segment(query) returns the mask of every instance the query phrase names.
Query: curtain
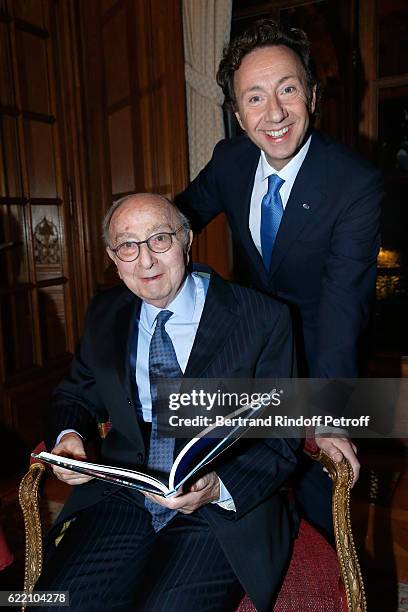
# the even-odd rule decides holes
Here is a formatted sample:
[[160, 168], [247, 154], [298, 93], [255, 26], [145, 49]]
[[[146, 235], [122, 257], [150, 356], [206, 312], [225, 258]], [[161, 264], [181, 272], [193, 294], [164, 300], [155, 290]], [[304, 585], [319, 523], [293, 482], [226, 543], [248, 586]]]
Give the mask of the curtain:
[[224, 45], [229, 41], [232, 9], [232, 0], [183, 0], [183, 20], [187, 106], [187, 112], [189, 147], [190, 180], [193, 180], [210, 159], [215, 144], [224, 137], [224, 129], [222, 108], [223, 94], [216, 82], [216, 74]]

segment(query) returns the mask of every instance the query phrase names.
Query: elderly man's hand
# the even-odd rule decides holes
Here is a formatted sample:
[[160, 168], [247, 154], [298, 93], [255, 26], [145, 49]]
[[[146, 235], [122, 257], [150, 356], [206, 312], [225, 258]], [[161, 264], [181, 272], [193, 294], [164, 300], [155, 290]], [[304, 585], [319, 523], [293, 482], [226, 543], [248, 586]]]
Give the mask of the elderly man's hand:
[[150, 493], [144, 493], [146, 497], [167, 508], [180, 511], [181, 513], [190, 514], [205, 504], [215, 501], [219, 498], [220, 492], [220, 488], [218, 476], [214, 471], [201, 478], [191, 485], [188, 492], [174, 495], [168, 498], [164, 498]]
[[[77, 434], [73, 432], [69, 432], [63, 436], [58, 444], [53, 448], [52, 453], [63, 456], [85, 461], [87, 458], [85, 452], [82, 438]], [[94, 477], [77, 473], [58, 466], [53, 466], [52, 468], [55, 475], [58, 479], [70, 485], [76, 485], [86, 483]]]
[[359, 476], [360, 464], [356, 456], [357, 450], [356, 446], [346, 437], [324, 437], [316, 436], [315, 439], [317, 446], [321, 449], [336, 462], [340, 462], [344, 456], [349, 461], [353, 470], [354, 477], [353, 478], [352, 487], [355, 484]]

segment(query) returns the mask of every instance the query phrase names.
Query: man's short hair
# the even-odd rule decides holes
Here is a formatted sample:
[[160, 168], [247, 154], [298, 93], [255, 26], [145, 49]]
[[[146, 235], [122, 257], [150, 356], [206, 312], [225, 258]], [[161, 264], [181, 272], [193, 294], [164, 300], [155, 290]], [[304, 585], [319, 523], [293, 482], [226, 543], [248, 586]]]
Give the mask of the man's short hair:
[[223, 56], [217, 74], [217, 82], [224, 92], [226, 102], [235, 112], [236, 108], [236, 100], [234, 88], [234, 74], [239, 68], [244, 57], [256, 49], [273, 46], [285, 46], [294, 51], [300, 60], [305, 72], [308, 102], [310, 104], [313, 88], [317, 85], [316, 100], [318, 102], [320, 91], [319, 85], [310, 51], [310, 43], [306, 33], [302, 30], [295, 28], [285, 29], [276, 22], [270, 19], [262, 19], [251, 24], [244, 32], [233, 39], [224, 49]]
[[133, 194], [127, 195], [113, 202], [113, 203], [105, 214], [102, 224], [102, 235], [105, 245], [106, 246], [111, 247], [109, 229], [111, 220], [115, 212], [124, 204], [128, 201], [138, 196], [143, 196], [147, 195], [155, 197], [171, 207], [179, 223], [178, 224], [183, 226], [184, 230], [183, 239], [184, 243], [188, 244], [188, 235], [191, 225], [187, 218], [176, 206], [171, 200], [160, 194], [148, 193], [137, 193]]

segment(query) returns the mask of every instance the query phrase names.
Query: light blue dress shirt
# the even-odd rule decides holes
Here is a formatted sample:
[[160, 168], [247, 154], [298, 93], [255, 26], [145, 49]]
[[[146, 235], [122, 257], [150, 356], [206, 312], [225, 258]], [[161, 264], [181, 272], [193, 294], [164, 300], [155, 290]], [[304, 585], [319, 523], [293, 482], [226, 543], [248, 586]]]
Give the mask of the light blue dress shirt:
[[[180, 368], [184, 374], [186, 368], [204, 307], [206, 295], [210, 278], [193, 273], [192, 275], [188, 275], [182, 287], [172, 302], [168, 304], [164, 310], [168, 310], [174, 313], [166, 323], [165, 328], [172, 341]], [[139, 325], [136, 370], [136, 381], [143, 413], [143, 417], [145, 421], [151, 422], [151, 403], [149, 369], [149, 352], [150, 344], [156, 325], [156, 318], [161, 309], [151, 304], [143, 302], [141, 307]]]
[[[158, 308], [154, 305], [143, 302], [141, 307], [139, 323], [136, 369], [136, 381], [144, 419], [147, 423], [152, 421], [152, 407], [150, 390], [149, 367], [149, 352], [150, 344], [156, 325], [156, 318], [160, 310], [170, 310], [173, 314], [166, 323], [165, 328], [172, 341], [180, 368], [184, 374], [188, 362], [202, 314], [209, 284], [209, 275], [196, 273], [188, 275], [182, 287], [173, 300], [163, 309]], [[232, 498], [219, 478], [220, 488], [220, 497], [215, 503], [228, 510], [235, 510]]]

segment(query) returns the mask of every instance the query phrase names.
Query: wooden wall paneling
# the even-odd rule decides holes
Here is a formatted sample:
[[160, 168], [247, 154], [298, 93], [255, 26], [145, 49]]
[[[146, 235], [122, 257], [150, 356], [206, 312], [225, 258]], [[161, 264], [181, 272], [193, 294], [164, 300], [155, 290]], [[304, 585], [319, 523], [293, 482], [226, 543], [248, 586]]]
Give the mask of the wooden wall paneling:
[[19, 59], [21, 94], [21, 103], [23, 108], [27, 111], [35, 112], [44, 115], [51, 115], [48, 77], [47, 54], [47, 38], [33, 32], [17, 29], [16, 34], [17, 45], [19, 54]]
[[14, 17], [25, 21], [41, 28], [48, 28], [48, 13], [46, 9], [47, 5], [43, 4], [42, 0], [12, 0], [12, 9]]
[[[39, 287], [49, 283], [53, 288], [58, 286], [60, 290], [57, 294], [54, 288], [47, 294], [51, 303], [58, 294], [64, 295], [65, 299], [61, 302], [56, 302], [46, 311], [47, 329], [56, 316], [60, 319], [59, 325], [62, 331], [59, 337], [49, 336], [57, 347], [64, 339], [64, 352], [51, 351], [44, 352], [44, 347], [49, 345], [44, 340], [44, 325], [41, 329], [42, 350], [44, 363], [50, 363], [49, 354], [74, 353], [77, 337], [74, 325], [74, 304], [75, 296], [72, 290], [75, 282], [71, 278], [71, 263], [73, 258], [71, 254], [75, 253], [75, 257], [80, 259], [83, 253], [73, 245], [74, 236], [69, 230], [71, 219], [68, 189], [68, 181], [67, 160], [65, 152], [67, 148], [64, 131], [64, 110], [61, 103], [62, 98], [66, 95], [65, 84], [62, 79], [69, 81], [69, 75], [64, 71], [58, 51], [57, 41], [60, 36], [57, 25], [58, 4], [53, 11], [49, 6], [49, 28], [53, 35], [49, 40], [47, 50], [47, 65], [49, 88], [49, 103], [55, 118], [53, 133], [54, 159], [56, 175], [57, 199], [55, 203], [50, 200], [48, 210], [50, 222], [44, 227], [50, 238], [49, 245], [50, 254], [46, 265], [53, 266], [52, 272], [55, 276], [46, 281], [38, 279], [38, 275], [45, 271], [36, 260], [36, 277]], [[41, 309], [41, 299], [45, 292], [38, 292], [39, 314], [40, 322], [44, 321]], [[61, 248], [58, 254], [58, 242]], [[61, 266], [59, 271], [56, 266]]]
[[375, 146], [374, 142], [377, 131], [377, 113], [378, 95], [376, 86], [377, 70], [377, 34], [375, 8], [375, 3], [364, 1], [360, 3], [359, 22], [359, 39], [361, 54], [361, 73], [362, 81], [359, 88], [359, 94], [361, 107], [361, 111], [359, 125], [359, 148], [362, 154], [372, 158], [375, 154]]
[[46, 286], [38, 291], [39, 297], [39, 301], [40, 319], [42, 332], [41, 336], [42, 342], [42, 350], [45, 364], [46, 363], [66, 354], [67, 348], [65, 318], [65, 304], [66, 296], [64, 292], [64, 286], [60, 284], [56, 285]]
[[55, 152], [54, 142], [55, 132], [53, 123], [48, 123], [48, 121], [27, 118], [24, 122], [25, 141], [27, 152], [27, 159], [29, 182], [29, 190], [31, 198], [47, 199], [49, 198], [54, 199], [58, 197], [56, 181]]
[[130, 50], [135, 43], [129, 22], [129, 4], [122, 1], [115, 4], [114, 9], [105, 14], [102, 19], [104, 76], [106, 97], [106, 108], [109, 137], [109, 154], [112, 183], [112, 199], [114, 200], [126, 194], [141, 190], [143, 174], [136, 163], [136, 145], [138, 136], [137, 123], [138, 109], [137, 102], [131, 97], [132, 67]]
[[147, 4], [150, 11], [146, 53], [149, 59], [148, 66], [150, 72], [148, 89], [149, 105], [149, 119], [152, 126], [151, 145], [153, 156], [153, 183], [147, 185], [149, 189], [173, 196], [187, 184], [188, 176], [187, 170], [188, 164], [184, 68], [183, 34], [182, 27], [181, 4], [178, 0], [171, 0], [164, 4], [158, 0], [153, 0]]
[[20, 204], [10, 204], [8, 207], [8, 229], [6, 242], [10, 243], [10, 248], [6, 249], [3, 255], [3, 259], [7, 260], [9, 269], [8, 274], [3, 278], [9, 278], [13, 286], [19, 284], [29, 282], [29, 273], [28, 248], [25, 230], [25, 207]]
[[101, 0], [101, 7], [102, 13], [106, 13], [107, 12], [118, 3], [118, 0]]
[[127, 29], [128, 17], [124, 1], [116, 4], [116, 10], [111, 12], [103, 18], [102, 23], [103, 55], [103, 61], [105, 77], [106, 95], [106, 104], [108, 109], [114, 105], [129, 101], [130, 94], [129, 61], [128, 47], [129, 43]]
[[[57, 5], [50, 13], [50, 27], [53, 33], [49, 43], [48, 66], [49, 79], [54, 85], [50, 91], [50, 100], [57, 120], [53, 132], [54, 155], [56, 168], [57, 200], [58, 208], [52, 208], [53, 201], [49, 200], [47, 223], [48, 231], [53, 227], [53, 232], [50, 237], [59, 232], [60, 255], [59, 270], [51, 259], [45, 266], [37, 262], [37, 277], [43, 284], [45, 274], [52, 283], [60, 286], [59, 294], [64, 296], [64, 301], [55, 305], [54, 311], [59, 314], [67, 351], [73, 352], [82, 326], [85, 312], [92, 292], [89, 285], [90, 268], [87, 256], [86, 220], [83, 215], [83, 199], [86, 195], [86, 183], [84, 167], [84, 151], [85, 143], [80, 141], [83, 132], [79, 96], [80, 81], [77, 51], [78, 38], [75, 19], [75, 2], [69, 1]], [[50, 301], [56, 296], [56, 290], [48, 291]]]
[[22, 286], [17, 290], [9, 292], [1, 296], [1, 311], [3, 326], [4, 348], [5, 376], [7, 380], [24, 371], [32, 370], [36, 364], [36, 360], [34, 350], [34, 344], [33, 327], [31, 321], [32, 317], [31, 296], [30, 288]]
[[25, 453], [22, 458], [22, 467], [26, 466], [29, 451], [33, 449], [44, 436], [44, 429], [49, 415], [50, 392], [60, 381], [66, 368], [66, 364], [44, 371], [39, 378], [32, 377], [24, 379], [20, 385], [11, 387], [7, 394], [2, 411], [4, 415], [4, 421], [0, 425], [12, 430], [12, 434], [17, 436], [17, 440], [25, 448]]
[[376, 18], [378, 46], [377, 48], [378, 62], [378, 74], [379, 78], [390, 77], [403, 74], [408, 75], [408, 38], [407, 15], [407, 4], [406, 0], [377, 0], [377, 20]]
[[53, 15], [53, 28], [55, 35], [52, 40], [53, 48], [53, 57], [57, 58], [53, 70], [53, 77], [58, 84], [61, 74], [65, 75], [63, 86], [55, 88], [55, 105], [62, 110], [58, 124], [59, 139], [64, 143], [64, 147], [59, 147], [61, 171], [61, 192], [65, 204], [62, 208], [62, 216], [64, 224], [63, 238], [68, 248], [63, 249], [64, 257], [64, 268], [70, 271], [70, 282], [63, 285], [63, 290], [67, 311], [66, 315], [71, 324], [67, 326], [67, 344], [72, 353], [83, 326], [86, 309], [93, 294], [94, 281], [88, 218], [88, 182], [86, 162], [86, 154], [87, 142], [83, 114], [83, 94], [81, 41], [77, 3], [71, 0], [58, 4], [58, 10]]
[[11, 71], [10, 41], [9, 38], [9, 30], [6, 23], [0, 23], [0, 64], [1, 68], [0, 73], [0, 105], [10, 107], [14, 105], [14, 95]]
[[[157, 174], [157, 165], [155, 141], [155, 121], [154, 112], [159, 110], [154, 108], [154, 102], [152, 97], [153, 75], [153, 64], [154, 60], [151, 39], [152, 22], [153, 16], [151, 3], [147, 3], [142, 0], [137, 0], [130, 8], [130, 29], [134, 34], [135, 43], [130, 49], [133, 67], [132, 80], [132, 103], [138, 107], [138, 114], [137, 155], [137, 166], [141, 172], [142, 184], [141, 191], [155, 192], [159, 188], [156, 182]], [[154, 24], [158, 28], [158, 21]]]
[[[0, 238], [5, 247], [0, 250], [0, 372], [2, 385], [0, 392], [0, 418], [7, 426], [18, 430], [20, 438], [34, 442], [44, 435], [44, 416], [54, 383], [59, 379], [78, 337], [73, 315], [76, 287], [71, 278], [71, 267], [74, 256], [79, 263], [84, 256], [85, 239], [78, 243], [79, 227], [70, 228], [74, 202], [68, 187], [70, 178], [75, 187], [81, 179], [77, 179], [78, 165], [68, 167], [68, 161], [77, 155], [78, 150], [68, 153], [74, 137], [67, 141], [67, 132], [77, 135], [79, 116], [72, 111], [72, 122], [67, 121], [65, 113], [75, 101], [64, 104], [65, 96], [75, 89], [73, 56], [67, 61], [66, 51], [72, 39], [61, 39], [61, 31], [69, 27], [66, 20], [75, 2], [56, 3], [52, 0], [17, 1], [0, 6], [1, 59], [6, 62], [6, 77], [2, 79], [6, 94], [1, 93], [0, 108], [1, 149], [0, 158]], [[29, 430], [33, 422], [36, 435], [34, 440]]]
[[172, 197], [187, 185], [188, 177], [186, 112], [185, 99], [184, 60], [181, 3], [177, 0], [170, 0], [164, 4], [156, 0], [149, 2], [142, 0], [136, 3], [137, 11], [135, 17], [142, 26], [143, 36], [140, 40], [137, 56], [137, 67], [139, 76], [140, 98], [140, 117], [143, 152], [145, 157], [145, 184], [148, 191], [156, 191]]
[[110, 162], [112, 185], [112, 198], [117, 199], [124, 194], [137, 191], [135, 183], [135, 171], [134, 146], [132, 123], [132, 109], [130, 105], [108, 113]]
[[[11, 338], [8, 342], [17, 353], [14, 370], [8, 372], [8, 381], [20, 380], [24, 368], [19, 367], [23, 360], [18, 358], [18, 351], [32, 353], [32, 363], [27, 372], [33, 371], [41, 362], [40, 336], [37, 295], [33, 281], [35, 277], [33, 254], [31, 243], [32, 231], [29, 198], [30, 190], [29, 186], [28, 157], [25, 134], [25, 124], [23, 112], [23, 87], [20, 73], [24, 68], [21, 47], [18, 43], [19, 30], [18, 25], [26, 26], [27, 22], [17, 20], [27, 16], [22, 9], [28, 9], [29, 3], [22, 7], [20, 2], [11, 7], [17, 14], [11, 12], [10, 17], [15, 17], [9, 24], [10, 50], [10, 71], [13, 79], [14, 101], [13, 113], [16, 117], [17, 135], [17, 145], [15, 151], [17, 162], [14, 170], [19, 173], [18, 182], [21, 190], [19, 203], [22, 212], [17, 222], [22, 225], [19, 229], [23, 237], [23, 247], [25, 251], [27, 264], [25, 277], [20, 280], [24, 282], [14, 285], [13, 279], [7, 278], [5, 285], [6, 296], [8, 288], [12, 283], [11, 294], [20, 294], [28, 301], [27, 313], [29, 313], [30, 333], [26, 331], [25, 335], [27, 347], [20, 347], [19, 343]], [[43, 8], [42, 2], [39, 7], [40, 18], [37, 24], [44, 25]], [[10, 255], [18, 261], [17, 265], [20, 265], [21, 251], [17, 251]], [[9, 221], [15, 223], [15, 218], [9, 216]], [[7, 341], [7, 332], [4, 333]], [[8, 192], [7, 197], [11, 196]]]
[[0, 184], [0, 197], [15, 198], [22, 198], [21, 168], [18, 147], [18, 119], [12, 115], [3, 114], [0, 118], [1, 142], [1, 156], [4, 170]]
[[112, 200], [132, 192], [155, 191], [171, 196], [187, 184], [187, 160], [184, 87], [183, 43], [181, 25], [181, 8], [179, 0], [170, 0], [166, 3], [141, 0], [119, 0], [112, 2], [90, 0], [79, 4], [84, 53], [85, 97], [87, 125], [89, 138], [90, 200], [92, 218], [96, 229], [92, 235], [93, 249], [96, 256], [97, 284], [104, 285], [116, 282], [117, 278], [104, 252], [99, 229], [103, 216]]
[[95, 288], [103, 287], [106, 282], [106, 269], [108, 261], [101, 238], [101, 223], [105, 212], [111, 204], [112, 200], [108, 121], [106, 111], [106, 96], [103, 54], [102, 21], [103, 14], [101, 2], [96, 0], [78, 3], [78, 16], [82, 47], [83, 97], [85, 129], [87, 142], [86, 160], [88, 171], [88, 183], [89, 189], [87, 201], [87, 213], [90, 249], [94, 274], [93, 279]]

